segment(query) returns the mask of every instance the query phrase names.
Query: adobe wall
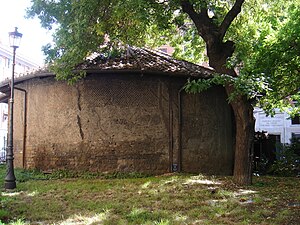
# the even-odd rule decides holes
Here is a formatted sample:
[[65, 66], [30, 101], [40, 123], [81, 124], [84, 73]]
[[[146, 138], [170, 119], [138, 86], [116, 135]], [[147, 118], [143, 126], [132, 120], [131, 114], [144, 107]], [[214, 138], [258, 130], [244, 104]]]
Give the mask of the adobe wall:
[[[38, 168], [43, 170], [64, 169], [110, 172], [117, 171], [138, 171], [160, 173], [167, 172], [169, 167], [168, 130], [168, 92], [165, 83], [160, 80], [153, 80], [134, 76], [134, 80], [127, 76], [125, 80], [120, 76], [109, 75], [111, 76], [92, 76], [74, 86], [67, 85], [63, 82], [58, 82], [51, 78], [31, 80], [18, 86], [27, 90], [28, 94], [26, 153], [26, 168]], [[22, 119], [15, 129], [16, 166], [21, 166], [22, 146]], [[17, 117], [22, 118], [22, 102], [16, 101]], [[22, 93], [18, 91], [17, 99], [22, 99]]]
[[232, 110], [226, 101], [226, 94], [224, 89], [220, 87], [214, 87], [202, 93], [195, 95], [183, 93], [182, 100], [182, 108], [184, 109], [182, 112], [182, 170], [188, 172], [200, 172], [207, 174], [215, 174], [226, 175], [231, 174], [233, 170], [234, 159], [233, 142], [234, 138], [232, 118]]
[[[54, 78], [33, 79], [17, 85], [28, 92], [27, 110], [26, 143], [25, 154], [23, 150], [24, 130], [24, 93], [16, 90], [15, 99], [15, 121], [14, 128], [15, 166], [22, 167], [23, 159], [25, 168], [35, 168], [47, 171], [62, 169], [107, 172], [121, 171], [128, 172], [136, 171], [156, 174], [170, 172], [173, 164], [181, 165], [184, 172], [199, 172], [219, 174], [231, 174], [232, 170], [233, 158], [231, 112], [230, 107], [225, 103], [226, 95], [222, 89], [216, 88], [199, 95], [192, 95], [182, 94], [180, 103], [178, 96], [179, 91], [186, 79], [171, 79], [161, 76], [152, 76], [103, 74], [90, 76], [74, 85], [68, 85], [64, 82], [55, 81]], [[181, 107], [182, 115], [178, 112]]]

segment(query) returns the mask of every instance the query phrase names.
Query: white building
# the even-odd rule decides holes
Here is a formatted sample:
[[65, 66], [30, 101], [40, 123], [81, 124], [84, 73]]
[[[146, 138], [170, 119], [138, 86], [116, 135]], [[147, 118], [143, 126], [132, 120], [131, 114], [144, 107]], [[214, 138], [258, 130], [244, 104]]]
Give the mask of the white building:
[[[12, 73], [12, 63], [13, 59], [12, 55], [13, 49], [0, 43], [0, 82], [6, 79], [11, 79]], [[7, 104], [3, 103], [0, 103], [0, 162], [1, 160], [2, 162], [5, 151], [7, 136], [7, 124], [8, 112], [8, 108]], [[37, 69], [38, 65], [27, 58], [19, 54], [18, 53], [18, 49], [16, 55], [15, 73], [15, 77], [17, 77], [21, 75], [21, 74], [25, 74], [31, 70]]]
[[289, 115], [287, 113], [277, 110], [275, 115], [273, 117], [269, 116], [266, 116], [266, 115], [262, 109], [256, 108], [254, 110], [254, 115], [256, 119], [255, 130], [256, 131], [267, 131], [268, 135], [275, 138], [276, 142], [286, 143], [290, 143], [290, 139], [293, 137], [300, 137], [300, 121], [299, 116], [294, 117], [296, 118], [291, 119]]
[[[0, 81], [2, 81], [9, 78], [10, 80], [12, 73], [12, 53], [13, 49], [11, 47], [5, 46], [0, 43]], [[39, 67], [39, 65], [35, 63], [26, 57], [23, 56], [18, 53], [18, 48], [16, 54], [15, 76], [16, 77], [20, 76], [20, 74], [23, 74], [33, 69], [35, 69]]]

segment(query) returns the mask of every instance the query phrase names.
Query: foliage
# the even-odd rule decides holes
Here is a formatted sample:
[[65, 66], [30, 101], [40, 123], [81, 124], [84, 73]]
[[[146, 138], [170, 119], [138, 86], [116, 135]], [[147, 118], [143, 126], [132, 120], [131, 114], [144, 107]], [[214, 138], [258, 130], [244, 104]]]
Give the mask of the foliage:
[[[0, 225], [4, 224], [1, 222], [1, 220], [7, 220], [9, 217], [9, 211], [4, 209], [0, 209], [0, 224]], [[1, 198], [0, 200], [2, 203], [3, 199], [3, 198]]]
[[119, 172], [107, 173], [89, 172], [79, 171], [61, 170], [56, 170], [51, 173], [46, 175], [47, 179], [53, 179], [72, 178], [90, 179], [94, 178], [103, 179], [120, 179], [139, 178], [144, 178], [149, 176], [149, 175], [141, 173], [135, 172]]
[[[16, 180], [19, 183], [25, 182], [31, 180], [47, 180], [69, 178], [92, 179], [122, 179], [141, 178], [145, 178], [150, 176], [151, 175], [147, 174], [136, 172], [116, 172], [108, 173], [90, 172], [82, 171], [60, 170], [56, 170], [50, 173], [43, 173], [42, 171], [34, 170], [29, 170], [17, 168], [13, 171], [15, 172]], [[0, 177], [1, 181], [3, 181], [5, 176], [6, 166], [7, 165], [4, 164], [0, 165]]]
[[[291, 176], [300, 176], [300, 139], [295, 137], [290, 140], [290, 144], [276, 144], [276, 152], [274, 152], [274, 158], [268, 154], [264, 148], [260, 149], [259, 157], [255, 157], [253, 163], [253, 173], [256, 175], [273, 175], [286, 177]], [[262, 132], [256, 132], [255, 141], [259, 143], [256, 144], [260, 145], [264, 142], [269, 138]]]
[[268, 172], [275, 175], [282, 176], [299, 176], [300, 174], [300, 139], [296, 138], [292, 138], [291, 140], [291, 144], [286, 144], [282, 145], [281, 150], [277, 155], [277, 159], [273, 164]]
[[[38, 0], [34, 0], [32, 6], [28, 11], [28, 16], [38, 16], [44, 28], [49, 29], [55, 28], [55, 32], [53, 37], [54, 45], [49, 44], [44, 47], [44, 51], [47, 56], [47, 62], [51, 63], [51, 69], [57, 74], [57, 78], [71, 81], [75, 81], [83, 75], [81, 74], [77, 75], [72, 72], [76, 65], [84, 60], [94, 52], [103, 52], [108, 51], [121, 45], [132, 45], [141, 46], [145, 45], [145, 39], [150, 39], [149, 34], [162, 35], [161, 30], [172, 28], [172, 24], [168, 22], [172, 17], [171, 11], [164, 7], [159, 3], [154, 0], [115, 0], [111, 1], [106, 0], [102, 1], [96, 0], [82, 0], [78, 1], [68, 0], [54, 1]], [[164, 5], [168, 8], [173, 6]]]
[[[288, 112], [292, 115], [299, 113], [299, 94], [300, 80], [299, 72], [300, 66], [299, 53], [300, 47], [299, 40], [299, 25], [300, 5], [298, 0], [291, 2], [282, 2], [277, 4], [268, 3], [264, 8], [265, 13], [261, 13], [256, 25], [252, 25], [252, 32], [248, 38], [248, 43], [253, 46], [241, 46], [247, 49], [240, 51], [240, 57], [242, 61], [241, 76], [237, 79], [241, 80], [244, 79], [249, 86], [244, 90], [249, 92], [249, 98], [256, 98], [257, 106], [261, 107], [269, 114], [274, 114], [274, 109], [277, 108]], [[245, 86], [245, 82], [242, 82], [242, 86]]]
[[287, 145], [287, 148], [293, 151], [294, 153], [295, 154], [299, 156], [300, 158], [300, 138], [294, 137], [292, 137], [290, 141], [290, 144]]
[[220, 85], [224, 86], [225, 84], [233, 81], [233, 78], [230, 76], [225, 74], [221, 75], [217, 74], [214, 74], [212, 78], [206, 79], [188, 79], [188, 80], [184, 87], [185, 91], [195, 94], [195, 93], [199, 93], [206, 90], [212, 86], [215, 85]]
[[261, 154], [261, 156], [260, 157], [256, 157], [253, 161], [253, 174], [256, 176], [267, 175], [267, 173], [272, 165], [272, 162], [264, 155], [266, 154]]

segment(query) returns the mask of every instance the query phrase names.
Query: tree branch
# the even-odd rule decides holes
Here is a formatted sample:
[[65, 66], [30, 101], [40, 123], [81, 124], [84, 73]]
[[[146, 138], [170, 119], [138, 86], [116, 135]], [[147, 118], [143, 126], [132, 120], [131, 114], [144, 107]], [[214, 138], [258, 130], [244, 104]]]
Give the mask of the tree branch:
[[215, 32], [216, 31], [218, 31], [218, 27], [214, 25], [208, 15], [207, 11], [207, 7], [202, 7], [200, 13], [197, 13], [192, 3], [188, 0], [182, 0], [181, 3], [181, 5], [183, 12], [187, 13], [194, 23], [198, 31], [200, 36], [207, 42]]
[[194, 22], [198, 19], [199, 15], [195, 10], [192, 4], [187, 0], [188, 1], [181, 1], [181, 5], [183, 12], [187, 13]]
[[233, 21], [241, 11], [242, 4], [243, 4], [245, 0], [236, 0], [234, 5], [231, 9], [226, 15], [220, 26], [219, 32], [220, 30], [220, 36], [222, 40], [224, 37], [229, 27]]

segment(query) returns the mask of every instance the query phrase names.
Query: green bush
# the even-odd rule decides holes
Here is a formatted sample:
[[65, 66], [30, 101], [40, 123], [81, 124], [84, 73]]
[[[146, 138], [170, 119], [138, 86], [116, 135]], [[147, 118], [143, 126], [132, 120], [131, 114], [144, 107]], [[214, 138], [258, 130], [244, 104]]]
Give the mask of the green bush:
[[277, 158], [271, 166], [268, 172], [269, 173], [274, 175], [283, 176], [299, 176], [300, 174], [300, 139], [298, 138], [292, 138], [291, 140], [291, 144], [283, 144], [281, 147], [281, 151], [277, 154]]

